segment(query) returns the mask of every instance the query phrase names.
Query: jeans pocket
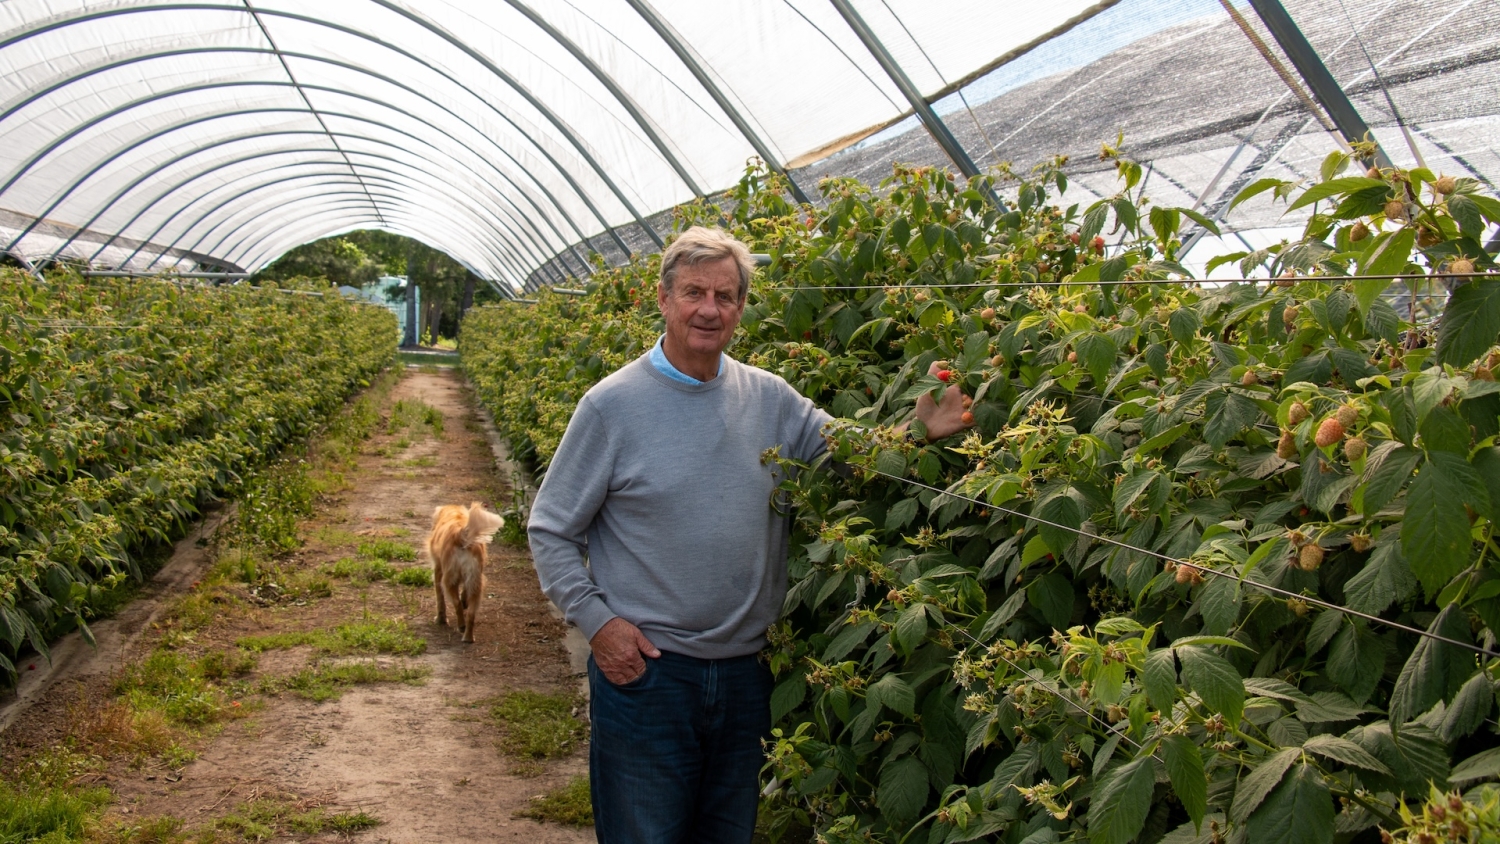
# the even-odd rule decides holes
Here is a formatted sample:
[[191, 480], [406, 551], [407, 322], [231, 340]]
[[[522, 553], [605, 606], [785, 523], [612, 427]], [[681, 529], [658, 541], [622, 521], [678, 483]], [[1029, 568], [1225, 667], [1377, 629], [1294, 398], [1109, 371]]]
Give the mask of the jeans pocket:
[[644, 667], [640, 675], [625, 683], [616, 683], [608, 678], [603, 671], [599, 669], [599, 675], [607, 683], [615, 689], [627, 691], [637, 690], [645, 686], [652, 672], [652, 659], [646, 658]]

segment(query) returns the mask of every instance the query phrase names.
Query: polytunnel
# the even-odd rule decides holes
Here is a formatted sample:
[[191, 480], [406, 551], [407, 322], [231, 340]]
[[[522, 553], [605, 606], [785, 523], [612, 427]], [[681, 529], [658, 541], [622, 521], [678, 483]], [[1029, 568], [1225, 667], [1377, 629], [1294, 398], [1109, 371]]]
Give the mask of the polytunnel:
[[254, 272], [301, 243], [354, 229], [381, 229], [429, 242], [508, 293], [589, 273], [588, 252], [615, 258], [660, 247], [673, 207], [734, 185], [752, 156], [790, 176], [798, 199], [816, 200], [819, 178], [843, 174], [878, 183], [896, 162], [945, 165], [971, 175], [1007, 162], [1019, 169], [1058, 154], [1070, 155], [1081, 190], [1110, 194], [1113, 168], [1093, 160], [1100, 143], [1120, 137], [1147, 169], [1151, 194], [1220, 219], [1227, 238], [1271, 238], [1285, 222], [1268, 209], [1226, 211], [1230, 198], [1253, 177], [1308, 177], [1331, 148], [1370, 135], [1390, 162], [1474, 177], [1492, 191], [1500, 166], [1493, 141], [1500, 109], [1500, 34], [1493, 2], [1351, 4], [1344, 0], [1054, 0], [1048, 4], [989, 0], [771, 0], [706, 3], [683, 0], [220, 0], [216, 2], [7, 0], [0, 9], [0, 232], [5, 252], [28, 267], [64, 258], [105, 270]]

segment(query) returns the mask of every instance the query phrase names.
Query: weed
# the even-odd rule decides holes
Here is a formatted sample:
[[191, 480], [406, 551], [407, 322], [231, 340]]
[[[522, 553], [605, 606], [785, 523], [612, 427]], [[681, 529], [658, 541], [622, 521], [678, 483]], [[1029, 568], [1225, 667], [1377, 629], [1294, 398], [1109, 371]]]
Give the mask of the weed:
[[[162, 816], [153, 818], [143, 818], [133, 822], [118, 822], [106, 832], [102, 840], [112, 844], [175, 844], [189, 840], [182, 835], [183, 820], [168, 816]], [[212, 840], [200, 837], [198, 841], [204, 844]]]
[[315, 645], [327, 634], [308, 631], [291, 631], [285, 632], [245, 637], [236, 640], [237, 647], [253, 653], [260, 653], [273, 650], [284, 650], [306, 645]]
[[390, 561], [414, 561], [418, 555], [414, 548], [406, 544], [386, 539], [376, 539], [366, 542], [360, 542], [358, 548], [358, 554], [362, 557]]
[[391, 578], [397, 572], [386, 560], [366, 558], [342, 558], [323, 568], [330, 576], [365, 582], [372, 582]]
[[566, 785], [537, 798], [533, 798], [526, 807], [516, 812], [514, 816], [580, 827], [593, 825], [593, 820], [589, 781], [587, 776], [576, 776]]
[[44, 842], [60, 844], [82, 840], [93, 819], [112, 798], [107, 788], [77, 788], [54, 785], [18, 788], [0, 781], [0, 842]]
[[391, 579], [396, 584], [417, 587], [431, 587], [434, 583], [432, 569], [422, 566], [414, 566], [397, 571]]
[[506, 520], [500, 531], [501, 542], [516, 547], [526, 547], [528, 543], [526, 530], [529, 514], [524, 479], [520, 472], [512, 472], [511, 485], [511, 505], [499, 514]]
[[436, 438], [442, 439], [444, 422], [441, 411], [419, 400], [413, 399], [398, 400], [393, 406], [387, 427], [387, 433], [395, 434], [399, 431], [414, 432], [427, 427]]
[[490, 716], [505, 731], [499, 747], [506, 754], [521, 760], [536, 760], [561, 757], [571, 753], [586, 735], [587, 727], [574, 716], [580, 703], [578, 696], [566, 694], [549, 695], [523, 690], [509, 693], [498, 703], [491, 707]]
[[398, 682], [420, 686], [430, 672], [423, 668], [401, 667], [383, 667], [372, 661], [357, 662], [313, 667], [291, 676], [264, 680], [259, 688], [265, 694], [278, 694], [285, 692], [317, 702], [322, 702], [339, 698], [345, 689], [353, 685], [383, 682]]
[[325, 526], [313, 530], [310, 535], [318, 541], [328, 545], [347, 546], [355, 545], [359, 540], [358, 536], [351, 531], [345, 529]]
[[[127, 667], [116, 684], [115, 691], [124, 697], [131, 708], [137, 711], [158, 710], [171, 722], [190, 725], [205, 725], [232, 715], [226, 693], [206, 677], [202, 662], [189, 660], [176, 652], [158, 649], [140, 664]], [[231, 663], [222, 655], [211, 661], [216, 671]]]
[[427, 641], [412, 634], [404, 621], [397, 619], [365, 618], [343, 624], [330, 631], [291, 631], [246, 637], [236, 640], [237, 647], [253, 652], [287, 649], [311, 644], [322, 652], [339, 655], [380, 653], [402, 655], [418, 655], [425, 651]]
[[260, 799], [243, 804], [216, 822], [217, 828], [234, 833], [246, 840], [258, 842], [292, 833], [315, 835], [325, 832], [347, 835], [380, 825], [382, 821], [366, 812], [330, 813], [321, 808], [308, 808], [291, 800]]
[[242, 652], [214, 651], [206, 654], [198, 660], [199, 669], [205, 679], [214, 680], [246, 675], [254, 671], [257, 665], [257, 658], [252, 654]]
[[198, 753], [173, 742], [160, 757], [161, 761], [168, 767], [174, 770], [179, 770], [197, 759]]
[[403, 460], [402, 464], [406, 466], [424, 468], [437, 466], [437, 457], [430, 455]]

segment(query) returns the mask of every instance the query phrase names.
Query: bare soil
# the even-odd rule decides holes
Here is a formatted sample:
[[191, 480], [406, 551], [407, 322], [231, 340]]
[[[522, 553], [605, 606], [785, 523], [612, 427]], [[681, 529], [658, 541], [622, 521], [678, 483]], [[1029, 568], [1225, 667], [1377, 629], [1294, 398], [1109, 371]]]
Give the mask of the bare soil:
[[[105, 823], [172, 815], [189, 829], [205, 827], [247, 801], [269, 797], [336, 812], [367, 811], [383, 823], [354, 837], [369, 842], [478, 842], [524, 840], [534, 844], [594, 841], [592, 832], [514, 817], [532, 799], [587, 771], [585, 747], [566, 759], [526, 767], [499, 753], [500, 728], [487, 717], [490, 704], [514, 689], [576, 694], [580, 684], [563, 644], [566, 631], [539, 590], [528, 552], [496, 542], [491, 549], [485, 594], [476, 623], [476, 644], [463, 645], [455, 628], [437, 626], [433, 589], [332, 579], [333, 596], [294, 604], [227, 608], [222, 618], [196, 635], [183, 653], [229, 648], [241, 637], [275, 632], [323, 630], [366, 616], [403, 619], [428, 645], [422, 656], [382, 658], [383, 663], [423, 667], [431, 673], [422, 685], [379, 684], [352, 686], [340, 699], [319, 704], [288, 695], [246, 698], [243, 716], [193, 742], [198, 758], [179, 770], [117, 758], [100, 778], [118, 797]], [[509, 478], [498, 472], [488, 433], [459, 372], [445, 369], [410, 369], [392, 390], [383, 413], [398, 399], [420, 399], [443, 413], [445, 435], [413, 437], [406, 448], [383, 428], [363, 448], [345, 490], [321, 502], [316, 516], [299, 528], [306, 544], [280, 564], [287, 569], [314, 569], [355, 553], [358, 542], [383, 537], [420, 549], [436, 505], [482, 501], [498, 512], [510, 504]], [[105, 628], [98, 652], [77, 653], [43, 682], [31, 681], [29, 702], [0, 737], [0, 758], [13, 759], [75, 733], [80, 712], [107, 698], [120, 666], [145, 657], [159, 640], [158, 609], [188, 588], [210, 560], [189, 537], [156, 584]], [[264, 652], [252, 678], [296, 672], [313, 658], [309, 648]], [[278, 840], [335, 841], [340, 837], [325, 833]]]

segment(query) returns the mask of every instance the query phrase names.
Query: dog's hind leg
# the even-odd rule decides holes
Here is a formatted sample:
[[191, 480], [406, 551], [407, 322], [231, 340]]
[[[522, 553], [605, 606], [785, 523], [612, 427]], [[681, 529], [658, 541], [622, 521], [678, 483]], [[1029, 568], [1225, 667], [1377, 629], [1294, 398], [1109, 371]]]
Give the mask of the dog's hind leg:
[[447, 626], [446, 613], [446, 603], [445, 586], [443, 580], [443, 573], [441, 569], [435, 566], [434, 577], [434, 583], [436, 594], [437, 612], [436, 623], [440, 626]]

